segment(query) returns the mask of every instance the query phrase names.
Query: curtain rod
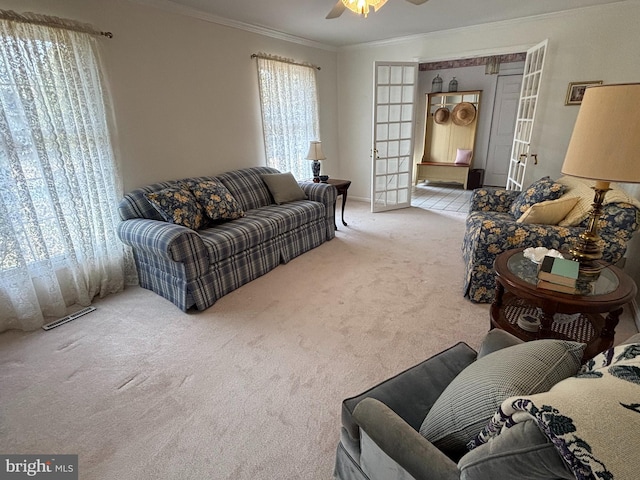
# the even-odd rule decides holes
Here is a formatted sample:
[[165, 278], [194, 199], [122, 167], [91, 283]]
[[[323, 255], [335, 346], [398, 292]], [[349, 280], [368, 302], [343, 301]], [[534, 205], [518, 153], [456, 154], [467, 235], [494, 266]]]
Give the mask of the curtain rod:
[[84, 24], [71, 20], [57, 17], [38, 14], [29, 12], [22, 14], [13, 11], [0, 9], [0, 20], [7, 20], [30, 24], [45, 26], [69, 30], [99, 36], [103, 36], [107, 38], [113, 38], [113, 33], [106, 31], [98, 31], [88, 24]]
[[319, 70], [321, 70], [321, 67], [308, 63], [297, 62], [291, 59], [281, 57], [273, 55], [261, 53], [253, 54], [252, 53], [251, 58], [259, 58], [273, 60], [291, 64], [301, 66], [312, 68]]

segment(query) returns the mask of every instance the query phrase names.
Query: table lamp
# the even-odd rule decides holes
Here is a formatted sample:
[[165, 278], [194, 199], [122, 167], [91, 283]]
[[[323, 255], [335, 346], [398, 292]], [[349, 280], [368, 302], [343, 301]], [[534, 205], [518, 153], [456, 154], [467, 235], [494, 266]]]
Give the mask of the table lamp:
[[580, 262], [580, 273], [597, 275], [600, 269], [596, 261], [602, 257], [602, 249], [598, 232], [598, 221], [603, 212], [602, 204], [611, 182], [640, 183], [640, 83], [594, 86], [586, 89], [566, 155], [561, 171], [563, 174], [595, 180], [595, 195], [586, 230], [580, 235], [576, 245], [569, 251], [573, 258]]
[[315, 182], [319, 181], [321, 167], [320, 160], [326, 159], [321, 147], [321, 141], [310, 141], [309, 150], [306, 159], [313, 161], [312, 167], [313, 177]]

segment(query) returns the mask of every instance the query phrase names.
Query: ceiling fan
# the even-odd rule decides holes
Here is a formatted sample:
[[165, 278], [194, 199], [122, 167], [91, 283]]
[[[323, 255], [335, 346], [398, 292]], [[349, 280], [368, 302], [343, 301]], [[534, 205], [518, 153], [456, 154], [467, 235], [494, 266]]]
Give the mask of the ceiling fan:
[[[326, 17], [326, 19], [331, 19], [339, 17], [347, 8], [355, 13], [362, 15], [366, 18], [369, 12], [370, 6], [377, 12], [388, 0], [339, 0]], [[420, 5], [427, 2], [429, 0], [405, 0], [416, 5]]]

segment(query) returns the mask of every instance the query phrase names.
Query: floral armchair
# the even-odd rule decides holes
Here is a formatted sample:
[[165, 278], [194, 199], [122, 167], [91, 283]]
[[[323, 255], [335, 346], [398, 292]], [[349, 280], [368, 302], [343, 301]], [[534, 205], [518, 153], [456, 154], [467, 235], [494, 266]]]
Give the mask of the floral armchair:
[[[464, 287], [464, 296], [476, 303], [489, 303], [493, 301], [495, 290], [495, 276], [493, 266], [496, 256], [508, 249], [541, 246], [565, 251], [573, 247], [578, 237], [586, 228], [588, 212], [594, 195], [587, 181], [565, 177], [554, 181], [546, 176], [522, 192], [506, 190], [502, 188], [481, 188], [473, 191], [462, 249], [466, 272]], [[607, 194], [602, 216], [599, 223], [599, 232], [603, 248], [603, 260], [614, 264], [625, 254], [627, 243], [640, 225], [640, 210], [638, 201], [617, 189]], [[566, 201], [575, 206], [568, 212], [562, 212], [560, 218], [548, 223], [560, 224], [529, 223], [521, 220], [528, 215], [530, 219], [538, 218], [530, 213], [538, 207], [549, 207]]]

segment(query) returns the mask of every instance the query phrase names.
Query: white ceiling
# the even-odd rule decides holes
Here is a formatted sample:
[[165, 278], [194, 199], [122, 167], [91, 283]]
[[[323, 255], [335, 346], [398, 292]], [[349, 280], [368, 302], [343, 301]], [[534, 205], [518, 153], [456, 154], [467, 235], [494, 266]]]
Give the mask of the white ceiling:
[[140, 2], [233, 26], [252, 29], [277, 36], [284, 34], [320, 44], [327, 47], [338, 47], [431, 32], [563, 11], [602, 4], [620, 2], [626, 0], [430, 0], [419, 7], [404, 0], [390, 0], [376, 13], [371, 12], [366, 20], [346, 10], [338, 19], [326, 20], [325, 17], [335, 4], [335, 0], [135, 0]]

